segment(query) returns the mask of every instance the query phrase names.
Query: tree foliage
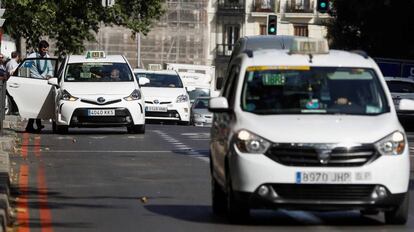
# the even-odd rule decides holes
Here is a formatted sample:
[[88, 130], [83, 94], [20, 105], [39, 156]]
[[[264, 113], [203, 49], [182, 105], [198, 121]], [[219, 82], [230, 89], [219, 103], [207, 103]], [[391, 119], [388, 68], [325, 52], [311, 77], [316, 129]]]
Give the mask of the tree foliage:
[[27, 47], [36, 47], [37, 44], [44, 36], [56, 40], [57, 52], [78, 53], [84, 50], [83, 41], [96, 41], [95, 36], [99, 29], [103, 25], [114, 25], [123, 26], [130, 29], [132, 37], [137, 32], [145, 34], [149, 32], [151, 25], [153, 21], [160, 18], [164, 12], [162, 5], [162, 0], [116, 0], [116, 4], [112, 7], [104, 7], [101, 0], [3, 0], [3, 4], [6, 8], [6, 12], [4, 16], [7, 22], [3, 25], [4, 31], [14, 38], [25, 38]]
[[332, 43], [332, 47], [342, 49], [361, 49], [367, 51], [370, 56], [379, 57], [414, 59], [414, 44], [411, 38], [411, 34], [414, 30], [414, 20], [410, 17], [414, 11], [414, 0], [333, 0], [333, 19], [328, 26], [328, 36]]

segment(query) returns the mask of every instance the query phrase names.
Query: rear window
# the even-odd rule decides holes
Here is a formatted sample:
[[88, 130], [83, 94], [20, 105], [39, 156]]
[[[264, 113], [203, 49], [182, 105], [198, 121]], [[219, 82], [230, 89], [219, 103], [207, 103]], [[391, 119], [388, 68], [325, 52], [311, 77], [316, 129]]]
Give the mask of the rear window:
[[403, 81], [387, 81], [387, 84], [391, 92], [402, 93], [414, 93], [414, 83], [407, 82]]
[[174, 88], [183, 88], [183, 84], [179, 76], [178, 75], [170, 74], [149, 73], [137, 73], [136, 76], [139, 80], [142, 87], [153, 87]]

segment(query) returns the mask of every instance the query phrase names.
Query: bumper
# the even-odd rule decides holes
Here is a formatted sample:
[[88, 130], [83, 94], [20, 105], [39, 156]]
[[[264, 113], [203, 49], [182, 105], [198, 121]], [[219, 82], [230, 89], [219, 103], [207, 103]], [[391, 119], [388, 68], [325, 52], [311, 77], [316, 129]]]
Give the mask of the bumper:
[[[78, 101], [73, 102], [61, 101], [59, 104], [57, 111], [57, 116], [56, 121], [57, 125], [64, 125], [72, 127], [100, 127], [111, 126], [141, 125], [145, 124], [145, 116], [141, 101], [122, 101], [117, 103], [100, 106], [98, 105], [86, 103]], [[88, 116], [88, 109], [115, 109], [115, 115], [111, 116]]]
[[377, 210], [384, 211], [391, 210], [398, 206], [403, 202], [405, 195], [410, 193], [389, 194], [381, 199], [373, 199], [363, 198], [356, 200], [325, 200], [303, 199], [302, 200], [279, 197], [272, 197], [271, 194], [264, 196], [259, 195], [258, 190], [254, 193], [240, 192], [235, 192], [235, 196], [240, 200], [247, 202], [250, 208], [259, 209], [277, 209], [279, 208], [297, 210], [325, 210], [329, 211], [342, 210]]
[[188, 122], [189, 122], [190, 118], [190, 108], [189, 104], [185, 103], [175, 103], [177, 104], [172, 104], [168, 105], [168, 109], [166, 112], [148, 111], [146, 109], [145, 116], [146, 114], [146, 119], [157, 120], [183, 121]]
[[[302, 183], [297, 183], [297, 172], [346, 172], [350, 173], [351, 177], [350, 181], [343, 184], [343, 186], [352, 185], [377, 185], [384, 186], [390, 194], [396, 194], [407, 193], [409, 185], [410, 166], [408, 146], [407, 145], [404, 154], [396, 156], [381, 156], [374, 161], [363, 166], [351, 167], [309, 167], [287, 166], [280, 164], [261, 154], [248, 154], [242, 153], [234, 146], [230, 155], [230, 172], [233, 184], [233, 190], [248, 193], [255, 193], [260, 186], [264, 184], [283, 184], [306, 185]], [[368, 178], [359, 178], [361, 174]], [[327, 184], [341, 184], [337, 183], [324, 183]]]

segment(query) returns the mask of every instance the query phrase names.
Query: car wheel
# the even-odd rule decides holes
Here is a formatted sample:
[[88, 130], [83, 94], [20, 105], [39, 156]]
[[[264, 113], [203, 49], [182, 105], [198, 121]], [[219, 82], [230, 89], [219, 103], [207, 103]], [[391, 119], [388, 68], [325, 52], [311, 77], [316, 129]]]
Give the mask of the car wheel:
[[214, 214], [218, 215], [222, 214], [226, 212], [226, 208], [227, 204], [226, 201], [226, 197], [225, 193], [222, 188], [217, 182], [213, 176], [212, 174], [211, 177], [211, 189], [212, 205], [212, 209]]
[[230, 172], [227, 169], [226, 174], [226, 194], [227, 212], [227, 216], [230, 222], [232, 223], [239, 224], [248, 222], [248, 221], [250, 214], [250, 210], [247, 204], [247, 201], [243, 201], [235, 196], [235, 194], [233, 190]]
[[127, 127], [127, 129], [128, 133], [143, 134], [145, 133], [145, 124], [143, 125], [135, 125]]
[[181, 121], [180, 120], [179, 125], [187, 126], [190, 125], [190, 122], [188, 121]]
[[385, 214], [385, 221], [387, 224], [402, 225], [406, 224], [408, 218], [409, 202], [409, 193], [406, 193], [404, 197], [404, 199], [401, 204], [392, 210], [390, 211], [386, 211]]

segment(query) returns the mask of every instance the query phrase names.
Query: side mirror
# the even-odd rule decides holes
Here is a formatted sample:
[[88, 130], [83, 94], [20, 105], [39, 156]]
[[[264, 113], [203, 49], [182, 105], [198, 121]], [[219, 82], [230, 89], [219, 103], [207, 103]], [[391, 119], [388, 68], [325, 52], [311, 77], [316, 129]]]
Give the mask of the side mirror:
[[406, 99], [401, 99], [397, 108], [397, 110], [404, 111], [414, 111], [414, 100]]
[[57, 87], [55, 88], [59, 88], [58, 79], [59, 78], [52, 77], [54, 78], [50, 78], [48, 81], [48, 84]]
[[209, 106], [208, 108], [210, 112], [216, 113], [225, 112], [229, 112], [230, 110], [229, 108], [227, 99], [224, 97], [217, 97], [215, 98], [211, 98], [209, 101]]

